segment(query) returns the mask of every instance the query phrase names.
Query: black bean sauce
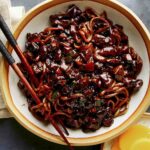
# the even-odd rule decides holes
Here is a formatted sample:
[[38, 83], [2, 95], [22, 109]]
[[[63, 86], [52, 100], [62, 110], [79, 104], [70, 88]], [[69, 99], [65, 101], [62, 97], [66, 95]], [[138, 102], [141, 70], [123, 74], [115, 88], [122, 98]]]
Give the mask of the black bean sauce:
[[[107, 16], [106, 12], [98, 14], [90, 8], [88, 8], [83, 11], [75, 5], [70, 5], [65, 13], [50, 15], [50, 27], [39, 33], [28, 33], [27, 36], [25, 46], [26, 49], [24, 53], [25, 56], [31, 65], [36, 77], [39, 79], [39, 87], [35, 88], [33, 84], [31, 84], [39, 97], [43, 102], [43, 105], [47, 111], [57, 118], [61, 119], [65, 126], [74, 129], [81, 129], [85, 132], [94, 131], [103, 126], [108, 127], [113, 123], [113, 118], [125, 113], [132, 93], [139, 90], [143, 83], [142, 79], [137, 79], [137, 76], [140, 72], [142, 68], [142, 61], [140, 56], [136, 53], [134, 49], [129, 46], [128, 37], [124, 32], [121, 25], [114, 24]], [[41, 107], [36, 107], [34, 102], [21, 82], [19, 80], [19, 88], [24, 90], [24, 92], [28, 99], [30, 109], [33, 113], [38, 115], [45, 121], [42, 114]], [[21, 62], [19, 65], [28, 80], [32, 83], [32, 82], [27, 73], [23, 68]]]

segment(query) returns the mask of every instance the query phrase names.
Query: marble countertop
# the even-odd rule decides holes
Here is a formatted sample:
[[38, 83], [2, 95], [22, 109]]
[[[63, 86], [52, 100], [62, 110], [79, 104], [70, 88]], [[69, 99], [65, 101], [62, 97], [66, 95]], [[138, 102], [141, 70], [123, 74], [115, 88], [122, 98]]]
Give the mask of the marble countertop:
[[[52, 150], [50, 149], [57, 150], [66, 150], [69, 149], [65, 146], [58, 145], [50, 142], [48, 142], [34, 135], [25, 129], [18, 123], [13, 119], [12, 118], [10, 119], [4, 119], [0, 120], [0, 150]], [[142, 20], [149, 30], [150, 32], [150, 16], [149, 18], [150, 12], [150, 0], [118, 0], [124, 4], [137, 14], [137, 16]], [[28, 10], [37, 4], [43, 1], [44, 0], [11, 0], [13, 6], [24, 5], [26, 9], [27, 10]], [[76, 150], [99, 150], [99, 145], [95, 146], [87, 147], [77, 147]]]

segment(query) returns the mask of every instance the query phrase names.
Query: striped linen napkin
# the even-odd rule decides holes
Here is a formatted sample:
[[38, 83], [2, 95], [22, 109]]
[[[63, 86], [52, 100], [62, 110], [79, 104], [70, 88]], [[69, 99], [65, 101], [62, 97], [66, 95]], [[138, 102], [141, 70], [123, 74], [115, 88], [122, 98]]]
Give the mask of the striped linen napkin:
[[[3, 17], [10, 29], [13, 30], [13, 29], [17, 23], [25, 13], [25, 8], [23, 6], [11, 7], [11, 3], [10, 0], [0, 0], [0, 13]], [[8, 118], [13, 116], [8, 112], [8, 110], [6, 108], [2, 98], [1, 91], [0, 92], [0, 118]], [[6, 39], [1, 31], [0, 32], [0, 38], [4, 44], [5, 42], [6, 44]], [[0, 61], [1, 59], [1, 53], [0, 55]]]

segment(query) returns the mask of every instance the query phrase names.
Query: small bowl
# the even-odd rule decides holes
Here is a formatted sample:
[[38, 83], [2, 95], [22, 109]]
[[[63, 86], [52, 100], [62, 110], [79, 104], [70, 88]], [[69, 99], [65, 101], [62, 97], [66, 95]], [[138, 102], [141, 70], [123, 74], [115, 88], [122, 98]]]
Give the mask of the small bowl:
[[[132, 95], [128, 110], [126, 114], [114, 119], [114, 122], [112, 126], [107, 128], [102, 127], [95, 132], [89, 133], [84, 133], [80, 130], [69, 130], [70, 135], [68, 137], [69, 142], [76, 146], [85, 146], [99, 144], [116, 137], [139, 118], [140, 118], [142, 113], [146, 110], [149, 104], [150, 91], [149, 80], [149, 69], [150, 47], [150, 36], [148, 31], [144, 25], [136, 15], [130, 10], [119, 2], [115, 0], [106, 0], [108, 1], [100, 0], [87, 1], [81, 0], [76, 1], [70, 0], [50, 0], [42, 3], [31, 9], [21, 21], [18, 25], [14, 33], [15, 36], [22, 50], [24, 50], [25, 41], [26, 33], [31, 32], [39, 32], [43, 30], [48, 24], [48, 19], [51, 14], [55, 14], [64, 10], [71, 4], [74, 4], [78, 6], [82, 9], [87, 7], [91, 7], [99, 13], [105, 10], [107, 13], [109, 18], [115, 23], [122, 25], [126, 34], [128, 35], [130, 44], [138, 53], [142, 57], [143, 61], [143, 67], [141, 72], [138, 77], [142, 79], [144, 83], [140, 90], [136, 94]], [[5, 60], [2, 60], [1, 67], [1, 77], [0, 81], [2, 92], [3, 98], [10, 111], [19, 123], [27, 129], [38, 136], [50, 141], [61, 144], [65, 144], [53, 127], [50, 125], [45, 125], [34, 117], [29, 111], [26, 99], [21, 92], [17, 86], [18, 78], [14, 72], [8, 65]], [[9, 45], [8, 48], [9, 50], [17, 61], [20, 61], [14, 52]]]
[[[144, 113], [146, 114], [143, 114], [139, 121], [138, 120], [137, 124], [144, 125], [146, 127], [150, 127], [150, 114], [148, 113]], [[111, 150], [111, 148], [115, 139], [114, 139], [112, 140], [111, 140], [107, 142], [106, 142], [101, 146], [101, 150]]]

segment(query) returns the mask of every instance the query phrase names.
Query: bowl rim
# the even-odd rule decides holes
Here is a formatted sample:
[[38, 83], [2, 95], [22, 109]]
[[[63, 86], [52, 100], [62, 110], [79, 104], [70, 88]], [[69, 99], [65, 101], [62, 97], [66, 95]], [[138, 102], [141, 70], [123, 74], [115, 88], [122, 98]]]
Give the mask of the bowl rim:
[[[13, 115], [18, 122], [28, 130], [40, 137], [41, 137], [49, 141], [60, 144], [67, 145], [62, 141], [61, 137], [50, 133], [43, 130], [38, 127], [25, 118], [19, 111], [14, 104], [10, 93], [8, 76], [9, 72], [9, 67], [6, 61], [2, 58], [0, 69], [1, 76], [0, 81], [0, 87], [2, 92], [2, 96], [6, 105], [8, 109]], [[85, 146], [94, 145], [105, 142], [107, 140], [109, 140], [119, 135], [120, 134], [127, 128], [141, 117], [142, 113], [147, 109], [149, 104], [150, 90], [150, 83], [149, 85], [142, 101], [138, 107], [135, 111], [125, 122], [121, 124], [117, 127], [106, 133], [100, 135], [84, 138], [72, 138], [68, 137], [69, 142], [73, 144], [71, 145], [78, 146]], [[115, 0], [106, 0], [108, 1], [100, 0], [91, 0], [110, 7], [118, 11], [128, 18], [137, 29], [142, 37], [145, 43], [147, 49], [149, 60], [150, 58], [150, 35], [147, 29], [140, 19], [128, 8], [119, 2]], [[77, 1], [75, 0], [48, 0], [50, 1], [45, 1], [36, 6], [29, 11], [18, 24], [15, 30], [14, 35], [16, 39], [17, 39], [19, 35], [28, 22], [37, 15], [41, 12], [49, 8], [59, 4], [71, 1]], [[12, 52], [12, 48], [8, 44], [8, 49], [11, 53]], [[85, 1], [83, 0], [76, 0], [79, 1]]]

